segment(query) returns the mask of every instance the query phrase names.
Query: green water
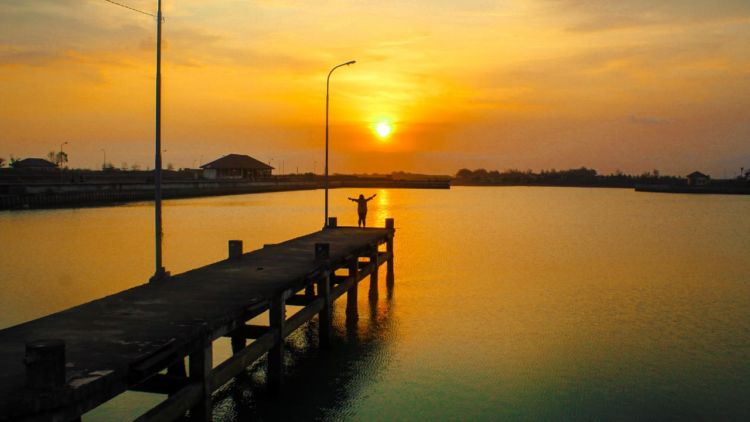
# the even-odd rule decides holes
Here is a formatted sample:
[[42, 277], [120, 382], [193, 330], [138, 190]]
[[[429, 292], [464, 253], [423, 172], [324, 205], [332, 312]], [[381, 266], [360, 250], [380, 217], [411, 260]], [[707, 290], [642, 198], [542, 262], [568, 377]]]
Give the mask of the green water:
[[[265, 394], [263, 361], [220, 390], [214, 397], [214, 418], [221, 421], [260, 420], [704, 420], [750, 420], [750, 225], [750, 197], [649, 194], [617, 189], [535, 188], [514, 187], [482, 188], [457, 187], [450, 190], [365, 190], [379, 195], [370, 204], [369, 223], [382, 226], [385, 217], [396, 218], [395, 260], [396, 286], [390, 295], [383, 287], [376, 303], [359, 294], [359, 323], [347, 326], [341, 302], [336, 305], [334, 346], [326, 352], [318, 349], [314, 322], [289, 337], [284, 394], [278, 399]], [[0, 326], [5, 327], [139, 284], [152, 273], [152, 209], [147, 203], [91, 209], [0, 213], [2, 286]], [[225, 258], [227, 239], [243, 239], [247, 250], [319, 229], [322, 224], [322, 191], [309, 191], [167, 201], [165, 209], [165, 264], [173, 273]], [[160, 401], [162, 396], [128, 393], [84, 416], [84, 420], [130, 420]], [[356, 210], [345, 197], [361, 193], [356, 189], [331, 190], [332, 212], [343, 225], [356, 223]], [[217, 362], [230, 354], [227, 342], [218, 342], [214, 352]]]

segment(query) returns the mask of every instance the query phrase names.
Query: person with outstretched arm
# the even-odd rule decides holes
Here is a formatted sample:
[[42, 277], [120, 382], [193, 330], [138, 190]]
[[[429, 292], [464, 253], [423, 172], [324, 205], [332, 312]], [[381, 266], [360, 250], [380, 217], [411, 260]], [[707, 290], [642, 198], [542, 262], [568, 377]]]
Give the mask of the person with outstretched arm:
[[366, 225], [367, 206], [367, 202], [373, 199], [377, 195], [375, 194], [368, 198], [366, 198], [361, 193], [357, 199], [349, 197], [348, 199], [354, 202], [357, 202], [358, 206], [358, 227], [365, 227]]

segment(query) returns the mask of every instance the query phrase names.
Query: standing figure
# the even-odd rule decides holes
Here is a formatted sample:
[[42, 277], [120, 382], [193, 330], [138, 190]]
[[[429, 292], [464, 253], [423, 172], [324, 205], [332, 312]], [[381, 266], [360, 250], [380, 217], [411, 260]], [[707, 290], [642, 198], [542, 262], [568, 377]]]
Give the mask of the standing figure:
[[349, 197], [348, 199], [354, 202], [357, 202], [358, 206], [358, 227], [365, 227], [366, 225], [367, 206], [367, 202], [373, 199], [377, 195], [375, 194], [368, 198], [366, 198], [361, 193], [357, 199]]

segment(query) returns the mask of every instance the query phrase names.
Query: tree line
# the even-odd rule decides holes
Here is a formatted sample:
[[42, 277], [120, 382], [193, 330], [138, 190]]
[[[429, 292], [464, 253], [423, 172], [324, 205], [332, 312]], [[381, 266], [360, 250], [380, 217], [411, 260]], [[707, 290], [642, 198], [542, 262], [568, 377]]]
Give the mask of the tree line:
[[626, 174], [618, 170], [614, 173], [606, 175], [601, 175], [594, 169], [582, 167], [577, 169], [555, 170], [542, 170], [538, 173], [531, 170], [524, 171], [516, 169], [504, 170], [504, 171], [480, 169], [471, 170], [466, 168], [461, 169], [456, 173], [453, 184], [460, 185], [539, 185], [562, 186], [607, 186], [630, 187], [640, 184], [685, 184], [685, 179], [676, 176], [662, 175], [658, 169], [637, 175]]

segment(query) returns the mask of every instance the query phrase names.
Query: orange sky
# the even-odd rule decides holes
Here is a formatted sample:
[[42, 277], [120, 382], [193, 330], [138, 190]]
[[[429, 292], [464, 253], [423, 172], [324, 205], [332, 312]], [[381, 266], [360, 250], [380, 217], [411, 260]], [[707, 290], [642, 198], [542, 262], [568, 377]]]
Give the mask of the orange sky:
[[[637, 173], [658, 168], [664, 173], [683, 174], [699, 168], [717, 177], [736, 175], [740, 166], [750, 167], [750, 4], [747, 0], [585, 1], [581, 0], [455, 1], [439, 0], [399, 2], [321, 1], [164, 0], [165, 26], [163, 124], [164, 162], [188, 168], [229, 153], [246, 153], [289, 172], [323, 169], [325, 77], [331, 66], [354, 58], [358, 64], [337, 70], [332, 79], [331, 114], [331, 172], [386, 172], [396, 170], [449, 174], [462, 167], [496, 169], [593, 167], [605, 173], [620, 170]], [[153, 166], [154, 19], [99, 0], [4, 0], [0, 6], [0, 158], [43, 156], [67, 140], [71, 167], [100, 167], [105, 149], [108, 162]], [[373, 127], [383, 120], [392, 124], [393, 132], [384, 142], [377, 137]], [[121, 0], [130, 5], [153, 13], [156, 1]]]

